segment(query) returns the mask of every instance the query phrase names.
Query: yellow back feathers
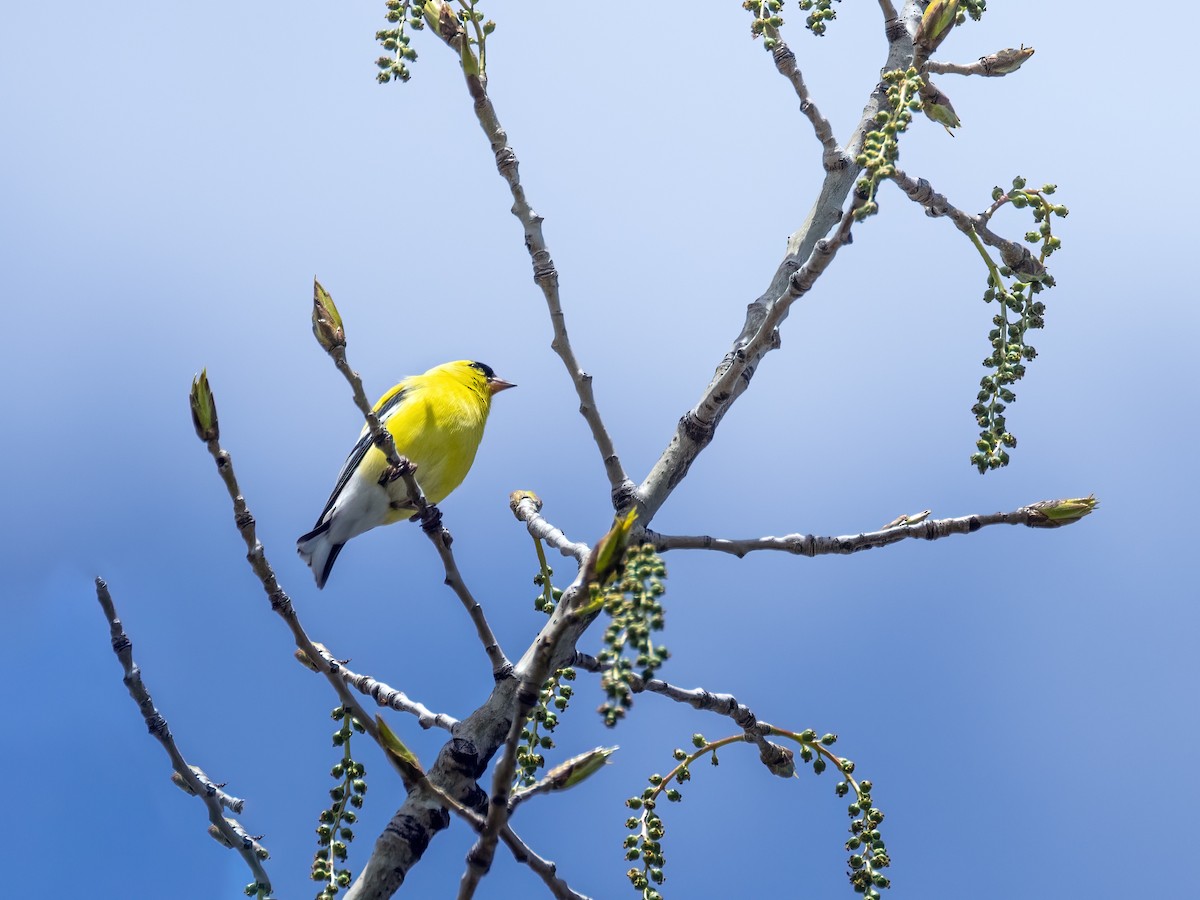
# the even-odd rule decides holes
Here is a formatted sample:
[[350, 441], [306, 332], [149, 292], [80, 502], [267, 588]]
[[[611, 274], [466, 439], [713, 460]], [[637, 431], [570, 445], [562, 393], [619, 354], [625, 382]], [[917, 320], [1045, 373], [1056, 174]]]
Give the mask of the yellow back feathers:
[[[417, 465], [416, 476], [430, 503], [439, 503], [461, 484], [474, 461], [488, 416], [493, 395], [514, 385], [497, 377], [492, 369], [483, 363], [461, 360], [434, 367], [421, 375], [407, 377], [384, 394], [373, 409], [395, 441], [397, 452]], [[402, 500], [397, 502], [378, 481], [387, 465], [385, 455], [375, 447], [365, 426], [339, 474], [334, 488], [313, 530], [298, 539], [297, 551], [313, 571], [318, 587], [323, 587], [340, 550], [348, 540], [375, 527], [411, 517], [413, 509]]]

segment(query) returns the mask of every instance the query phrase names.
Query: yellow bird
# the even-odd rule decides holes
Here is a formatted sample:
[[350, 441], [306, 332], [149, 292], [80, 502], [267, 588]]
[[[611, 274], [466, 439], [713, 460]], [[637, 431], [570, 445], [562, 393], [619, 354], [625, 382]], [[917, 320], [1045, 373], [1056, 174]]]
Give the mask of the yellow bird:
[[[397, 451], [417, 466], [416, 475], [429, 503], [438, 504], [462, 483], [476, 456], [494, 393], [516, 386], [496, 376], [492, 368], [480, 362], [461, 360], [434, 367], [421, 375], [408, 377], [386, 392], [374, 406], [374, 411], [394, 439]], [[400, 492], [378, 483], [387, 466], [385, 455], [374, 446], [368, 430], [364, 427], [313, 530], [297, 539], [297, 551], [313, 571], [318, 588], [323, 588], [339, 553], [346, 541], [375, 527], [409, 518], [415, 513], [399, 480]]]

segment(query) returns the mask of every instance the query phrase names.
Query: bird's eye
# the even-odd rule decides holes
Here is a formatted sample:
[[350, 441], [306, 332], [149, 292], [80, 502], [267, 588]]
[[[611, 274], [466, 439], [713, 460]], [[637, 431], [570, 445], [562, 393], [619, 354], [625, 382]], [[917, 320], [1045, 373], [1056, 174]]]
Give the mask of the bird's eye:
[[470, 362], [470, 366], [480, 370], [488, 380], [495, 379], [495, 373], [493, 369], [485, 363], [477, 362]]

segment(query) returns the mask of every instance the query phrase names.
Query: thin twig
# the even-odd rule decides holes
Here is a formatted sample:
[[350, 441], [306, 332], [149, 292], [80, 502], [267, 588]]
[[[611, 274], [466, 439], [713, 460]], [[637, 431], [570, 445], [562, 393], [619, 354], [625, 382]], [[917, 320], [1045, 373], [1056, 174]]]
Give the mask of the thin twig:
[[327, 652], [322, 653], [304, 630], [291, 598], [280, 585], [261, 543], [257, 538], [255, 518], [251, 513], [238, 485], [230, 454], [221, 447], [217, 439], [206, 441], [207, 448], [232, 500], [235, 523], [248, 549], [247, 561], [258, 578], [268, 598], [272, 610], [280, 616], [288, 627], [298, 648], [334, 688], [342, 702], [378, 742], [378, 736], [374, 721], [366, 712], [338, 672], [342, 665]]
[[[507, 823], [499, 829], [498, 836], [510, 850], [516, 862], [526, 865], [539, 876], [557, 900], [590, 900], [586, 896], [574, 891], [567, 882], [557, 875], [557, 864], [543, 858], [529, 848]], [[407, 766], [404, 773], [411, 782], [414, 792], [428, 794], [435, 802], [460, 816], [477, 833], [482, 833], [486, 826], [485, 817], [438, 788], [423, 771]]]
[[[587, 423], [601, 456], [610, 487], [614, 509], [619, 510], [627, 505], [635, 485], [626, 474], [597, 407], [592, 385], [592, 376], [581, 368], [570, 342], [560, 296], [557, 270], [542, 231], [543, 217], [536, 213], [528, 202], [518, 171], [519, 162], [487, 93], [485, 75], [466, 74], [465, 78], [477, 119], [491, 146], [498, 172], [508, 185], [513, 199], [512, 213], [522, 225], [526, 246], [531, 258], [534, 281], [542, 290], [550, 316], [554, 334], [551, 346], [563, 361], [580, 401], [579, 411]], [[448, 45], [453, 45], [443, 36]]]
[[467, 866], [460, 881], [459, 900], [471, 900], [480, 880], [490, 869], [498, 835], [508, 821], [509, 813], [508, 803], [516, 766], [516, 747], [530, 713], [551, 670], [551, 664], [560, 642], [572, 627], [577, 625], [581, 618], [576, 610], [581, 595], [586, 596], [587, 586], [583, 579], [590, 569], [584, 565], [571, 584], [563, 593], [553, 616], [516, 668], [519, 683], [514, 698], [511, 722], [494, 771], [485, 828], [467, 855]]
[[944, 519], [927, 519], [918, 523], [856, 534], [839, 536], [819, 536], [808, 534], [794, 534], [744, 539], [722, 539], [704, 535], [665, 535], [646, 530], [645, 539], [661, 552], [674, 549], [705, 549], [729, 553], [740, 558], [751, 552], [763, 550], [776, 551], [811, 557], [834, 554], [848, 554], [889, 545], [911, 538], [919, 538], [931, 541], [957, 534], [970, 534], [988, 526], [1001, 524], [1034, 527], [1047, 527], [1047, 519], [1034, 503], [1012, 511], [987, 514], [976, 514]]
[[556, 863], [541, 857], [533, 851], [506, 825], [500, 832], [500, 838], [509, 848], [516, 862], [527, 864], [543, 881], [557, 900], [590, 900], [587, 896], [574, 891], [567, 882], [557, 875]]
[[513, 494], [510, 498], [510, 507], [517, 519], [525, 523], [529, 532], [535, 539], [539, 539], [558, 550], [563, 556], [574, 558], [581, 565], [591, 550], [586, 543], [570, 541], [562, 531], [550, 523], [539, 514], [543, 504], [538, 497], [530, 492], [522, 491]]
[[698, 710], [711, 711], [730, 718], [743, 731], [746, 740], [758, 746], [761, 761], [770, 768], [785, 763], [788, 757], [785, 749], [767, 739], [773, 727], [768, 723], [760, 721], [750, 708], [739, 702], [733, 695], [712, 693], [702, 688], [684, 689], [658, 679], [644, 680], [634, 672], [629, 681], [630, 689], [635, 693], [649, 691], [689, 705]]
[[929, 61], [924, 64], [922, 72], [934, 74], [953, 74], [967, 76], [1002, 77], [1018, 70], [1034, 53], [1034, 48], [1023, 45], [1019, 48], [1008, 48], [978, 59], [976, 62], [967, 64]]
[[777, 69], [792, 85], [800, 101], [800, 110], [809, 120], [824, 150], [823, 165], [826, 170], [836, 168], [842, 160], [841, 153], [829, 122], [823, 115], [811, 97], [801, 71], [796, 62], [795, 54], [781, 38], [775, 34], [776, 45], [772, 51], [772, 56]]
[[923, 178], [914, 180], [903, 171], [897, 168], [890, 177], [910, 199], [924, 207], [929, 215], [935, 217], [947, 216], [959, 230], [968, 235], [978, 235], [985, 243], [998, 249], [1003, 263], [1019, 275], [1034, 277], [1044, 273], [1044, 267], [1032, 254], [1026, 245], [999, 236], [987, 227], [985, 216], [974, 216], [958, 208], [943, 195], [935, 191], [929, 182]]
[[338, 675], [347, 683], [363, 694], [370, 697], [381, 706], [416, 716], [420, 726], [426, 730], [436, 727], [452, 732], [458, 724], [458, 720], [443, 713], [434, 713], [422, 704], [409, 698], [404, 692], [394, 688], [368, 675], [354, 673], [342, 664], [337, 670]]
[[269, 895], [271, 891], [270, 880], [261, 861], [268, 857], [267, 851], [234, 820], [223, 815], [223, 806], [240, 811], [243, 801], [227, 796], [206, 777], [187, 763], [177, 745], [166, 720], [157, 709], [132, 654], [132, 643], [119, 619], [108, 586], [102, 578], [95, 578], [97, 596], [109, 624], [113, 650], [124, 670], [124, 683], [143, 717], [151, 735], [160, 742], [170, 759], [175, 773], [174, 780], [199, 797], [206, 806], [211, 827], [222, 842], [239, 853], [250, 870], [257, 884]]

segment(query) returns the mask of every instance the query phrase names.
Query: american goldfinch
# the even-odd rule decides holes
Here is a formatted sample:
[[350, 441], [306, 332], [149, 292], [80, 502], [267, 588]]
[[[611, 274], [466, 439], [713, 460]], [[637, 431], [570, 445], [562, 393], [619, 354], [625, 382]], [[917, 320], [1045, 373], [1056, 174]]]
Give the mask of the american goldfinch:
[[[479, 362], [460, 360], [434, 367], [421, 375], [407, 377], [384, 394], [374, 406], [374, 411], [394, 439], [397, 451], [417, 466], [417, 477], [429, 503], [438, 504], [462, 483], [473, 462], [483, 434], [493, 395], [516, 385], [497, 377], [491, 367]], [[297, 551], [313, 571], [318, 588], [323, 588], [342, 546], [352, 538], [375, 527], [410, 518], [415, 511], [400, 480], [393, 486], [379, 484], [387, 465], [385, 455], [373, 445], [369, 431], [364, 427], [313, 530], [297, 539]]]

